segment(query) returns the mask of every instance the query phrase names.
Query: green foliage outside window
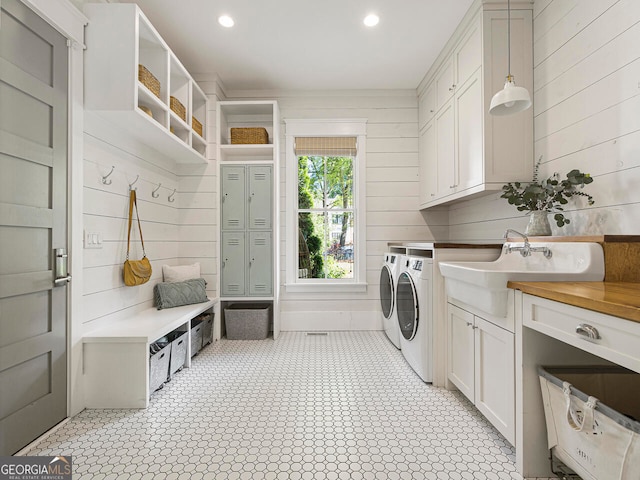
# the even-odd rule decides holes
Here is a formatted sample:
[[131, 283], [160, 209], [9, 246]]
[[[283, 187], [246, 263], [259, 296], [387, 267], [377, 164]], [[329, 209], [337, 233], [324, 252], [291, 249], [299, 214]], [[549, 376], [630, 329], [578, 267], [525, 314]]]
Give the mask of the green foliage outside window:
[[307, 269], [310, 278], [343, 278], [349, 273], [340, 266], [332, 256], [323, 254], [329, 250], [345, 248], [350, 223], [353, 219], [352, 214], [337, 214], [341, 225], [339, 238], [335, 241], [326, 234], [325, 215], [332, 209], [349, 209], [353, 207], [353, 158], [347, 157], [299, 156], [298, 161], [298, 206], [299, 210], [310, 209], [317, 209], [317, 213], [299, 212], [299, 269]]

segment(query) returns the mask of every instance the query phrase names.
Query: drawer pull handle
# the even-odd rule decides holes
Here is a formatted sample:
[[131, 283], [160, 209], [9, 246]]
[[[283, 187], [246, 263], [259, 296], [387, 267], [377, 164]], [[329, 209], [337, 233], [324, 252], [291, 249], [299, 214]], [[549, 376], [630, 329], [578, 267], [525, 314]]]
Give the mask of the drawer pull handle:
[[597, 329], [591, 325], [585, 324], [579, 324], [576, 328], [575, 332], [579, 335], [584, 336], [590, 339], [597, 340], [601, 339], [600, 335]]

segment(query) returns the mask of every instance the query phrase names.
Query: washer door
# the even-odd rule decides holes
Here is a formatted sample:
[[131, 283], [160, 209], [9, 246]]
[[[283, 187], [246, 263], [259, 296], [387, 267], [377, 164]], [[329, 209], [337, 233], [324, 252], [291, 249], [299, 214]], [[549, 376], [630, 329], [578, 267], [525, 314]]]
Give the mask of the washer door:
[[398, 320], [401, 333], [405, 339], [412, 340], [415, 336], [418, 328], [419, 312], [418, 298], [416, 288], [413, 280], [407, 272], [403, 272], [398, 278], [396, 294], [396, 300]]
[[395, 293], [393, 277], [390, 268], [385, 264], [382, 268], [380, 274], [380, 297], [382, 312], [386, 320], [391, 318], [394, 306], [394, 297]]

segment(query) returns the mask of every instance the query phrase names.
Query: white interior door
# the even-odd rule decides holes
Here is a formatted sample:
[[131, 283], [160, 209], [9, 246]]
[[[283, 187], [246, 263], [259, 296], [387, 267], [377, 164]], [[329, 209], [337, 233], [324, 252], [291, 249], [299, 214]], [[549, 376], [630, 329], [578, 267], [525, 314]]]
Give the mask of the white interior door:
[[13, 454], [67, 416], [67, 281], [55, 282], [56, 276], [66, 277], [65, 271], [56, 271], [56, 257], [53, 249], [67, 249], [67, 176], [68, 46], [65, 38], [18, 0], [2, 0], [0, 24], [0, 178], [0, 455]]

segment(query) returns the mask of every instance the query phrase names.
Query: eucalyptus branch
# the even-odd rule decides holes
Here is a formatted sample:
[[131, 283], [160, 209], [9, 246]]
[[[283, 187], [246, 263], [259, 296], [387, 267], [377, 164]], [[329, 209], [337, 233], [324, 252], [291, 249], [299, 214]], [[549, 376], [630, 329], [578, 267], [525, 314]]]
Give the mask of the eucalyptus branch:
[[562, 215], [563, 207], [573, 197], [578, 196], [586, 198], [588, 205], [594, 205], [594, 200], [592, 196], [580, 190], [586, 185], [593, 182], [593, 178], [587, 173], [583, 173], [576, 169], [572, 170], [566, 175], [566, 179], [561, 180], [557, 172], [545, 180], [539, 181], [539, 170], [542, 159], [540, 156], [535, 166], [532, 181], [527, 183], [516, 182], [508, 183], [502, 187], [502, 193], [501, 198], [507, 199], [508, 203], [515, 206], [518, 211], [536, 211], [555, 212], [554, 218], [559, 228], [571, 222]]

